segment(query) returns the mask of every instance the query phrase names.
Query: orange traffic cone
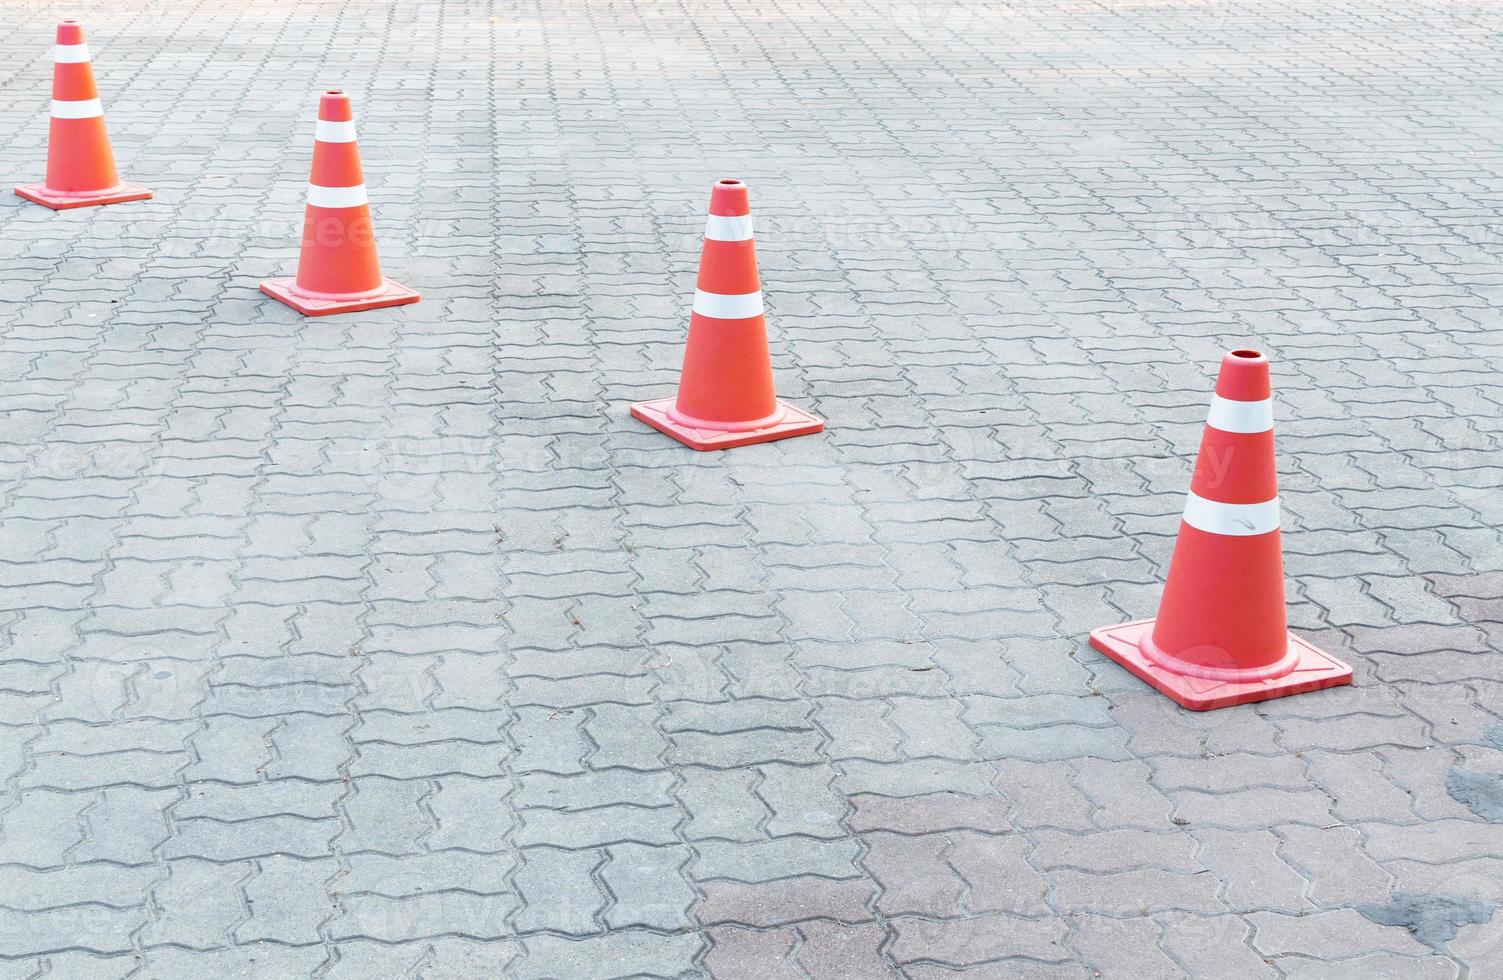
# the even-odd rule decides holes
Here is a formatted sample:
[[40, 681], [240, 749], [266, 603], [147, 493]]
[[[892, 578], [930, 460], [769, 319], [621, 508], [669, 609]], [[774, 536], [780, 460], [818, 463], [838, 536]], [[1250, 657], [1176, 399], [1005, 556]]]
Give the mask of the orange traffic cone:
[[57, 26], [46, 182], [16, 186], [15, 194], [56, 210], [151, 199], [152, 191], [120, 180], [117, 174], [81, 23], [66, 19]]
[[308, 316], [360, 311], [419, 302], [420, 294], [383, 277], [379, 267], [365, 185], [357, 145], [350, 98], [340, 90], [328, 90], [320, 100], [299, 267], [296, 278], [271, 279], [260, 283], [261, 291]]
[[1186, 708], [1206, 710], [1351, 683], [1352, 669], [1287, 631], [1268, 359], [1255, 350], [1235, 350], [1224, 356], [1157, 618], [1092, 631], [1091, 645]]
[[738, 180], [722, 180], [714, 184], [680, 383], [675, 397], [631, 405], [631, 415], [697, 450], [714, 450], [777, 440], [822, 431], [824, 424], [819, 418], [779, 401], [775, 395], [746, 184]]

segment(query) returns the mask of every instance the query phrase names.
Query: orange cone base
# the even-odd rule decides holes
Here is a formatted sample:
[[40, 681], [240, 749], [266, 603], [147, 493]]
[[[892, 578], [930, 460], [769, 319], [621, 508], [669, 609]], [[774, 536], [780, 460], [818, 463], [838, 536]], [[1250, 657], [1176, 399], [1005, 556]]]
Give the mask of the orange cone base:
[[778, 440], [820, 432], [825, 427], [822, 420], [802, 410], [778, 401], [781, 419], [764, 427], [748, 430], [730, 431], [689, 427], [671, 418], [667, 413], [677, 401], [675, 397], [633, 404], [630, 409], [632, 416], [661, 431], [693, 449], [702, 451], [719, 450]]
[[319, 316], [368, 310], [415, 303], [420, 300], [420, 293], [385, 279], [380, 288], [367, 292], [348, 294], [313, 293], [297, 289], [295, 277], [263, 281], [259, 286], [262, 292], [307, 316]]
[[1206, 679], [1179, 674], [1147, 659], [1140, 650], [1140, 641], [1151, 633], [1155, 620], [1148, 619], [1095, 630], [1089, 635], [1092, 646], [1185, 708], [1200, 711], [1277, 698], [1351, 683], [1353, 668], [1289, 633], [1290, 647], [1298, 654], [1294, 670], [1281, 677], [1261, 681], [1237, 682]]
[[138, 185], [123, 181], [113, 187], [95, 191], [65, 192], [51, 190], [43, 184], [26, 184], [15, 187], [14, 191], [19, 196], [52, 209], [59, 210], [151, 199], [154, 195], [151, 191]]

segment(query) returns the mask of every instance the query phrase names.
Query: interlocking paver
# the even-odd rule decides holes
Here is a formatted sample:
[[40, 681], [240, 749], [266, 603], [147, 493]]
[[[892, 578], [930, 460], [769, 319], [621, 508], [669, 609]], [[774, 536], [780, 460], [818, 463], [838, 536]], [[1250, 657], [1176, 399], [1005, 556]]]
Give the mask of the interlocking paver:
[[[1503, 787], [1503, 562], [1494, 206], [1502, 185], [1495, 11], [1415, 0], [1168, 6], [948, 0], [494, 4], [335, 1], [318, 7], [81, 4], [120, 169], [157, 190], [153, 201], [53, 214], [14, 198], [0, 214], [0, 886], [0, 974], [26, 976], [608, 977], [1480, 977], [1499, 972]], [[1291, 624], [1355, 667], [1353, 687], [1195, 716], [1181, 710], [1085, 645], [1086, 630], [1154, 611], [1218, 354], [1249, 344], [1273, 355]], [[731, 174], [751, 181], [779, 393], [830, 420], [824, 435], [697, 456], [626, 418], [626, 403], [670, 392], [678, 370], [707, 182]], [[313, 93], [332, 84], [353, 92], [385, 272], [425, 293], [416, 306], [306, 322], [254, 291], [295, 259]], [[6, 173], [36, 175], [44, 160], [51, 25], [25, 11], [5, 40]]]

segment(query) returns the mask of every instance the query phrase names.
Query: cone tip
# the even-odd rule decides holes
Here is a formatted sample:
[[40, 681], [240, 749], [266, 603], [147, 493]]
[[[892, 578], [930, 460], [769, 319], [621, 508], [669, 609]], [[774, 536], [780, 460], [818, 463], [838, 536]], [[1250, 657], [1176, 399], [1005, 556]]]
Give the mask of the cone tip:
[[82, 24], [78, 20], [69, 18], [60, 21], [56, 30], [56, 43], [69, 45], [83, 43], [84, 39]]
[[1215, 394], [1223, 398], [1241, 401], [1260, 401], [1271, 397], [1270, 375], [1268, 358], [1260, 351], [1245, 348], [1231, 351], [1224, 355], [1220, 368]]
[[709, 211], [710, 215], [731, 216], [742, 216], [750, 213], [748, 187], [742, 180], [726, 178], [718, 181], [713, 185]]
[[323, 92], [320, 97], [318, 118], [322, 120], [341, 122], [353, 120], [351, 103], [348, 95], [342, 89], [330, 89]]

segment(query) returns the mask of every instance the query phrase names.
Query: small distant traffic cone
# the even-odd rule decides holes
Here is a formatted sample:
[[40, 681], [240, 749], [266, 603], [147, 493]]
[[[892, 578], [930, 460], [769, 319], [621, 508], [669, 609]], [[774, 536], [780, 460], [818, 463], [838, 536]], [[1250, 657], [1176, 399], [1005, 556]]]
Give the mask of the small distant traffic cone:
[[299, 267], [296, 277], [267, 280], [260, 284], [261, 291], [306, 315], [315, 316], [367, 310], [419, 302], [419, 293], [384, 278], [380, 271], [349, 96], [339, 90], [328, 90], [320, 100]]
[[1186, 708], [1204, 710], [1285, 696], [1350, 683], [1353, 669], [1289, 633], [1287, 628], [1268, 359], [1255, 350], [1235, 350], [1224, 356], [1157, 618], [1095, 630], [1090, 634], [1091, 645]]
[[775, 395], [746, 184], [738, 180], [720, 180], [713, 188], [679, 389], [675, 397], [633, 404], [630, 414], [696, 450], [717, 450], [820, 432], [825, 424], [817, 417], [779, 401]]
[[150, 199], [153, 192], [118, 178], [82, 26], [75, 20], [64, 20], [57, 26], [46, 176], [44, 183], [16, 186], [15, 194], [55, 210]]

